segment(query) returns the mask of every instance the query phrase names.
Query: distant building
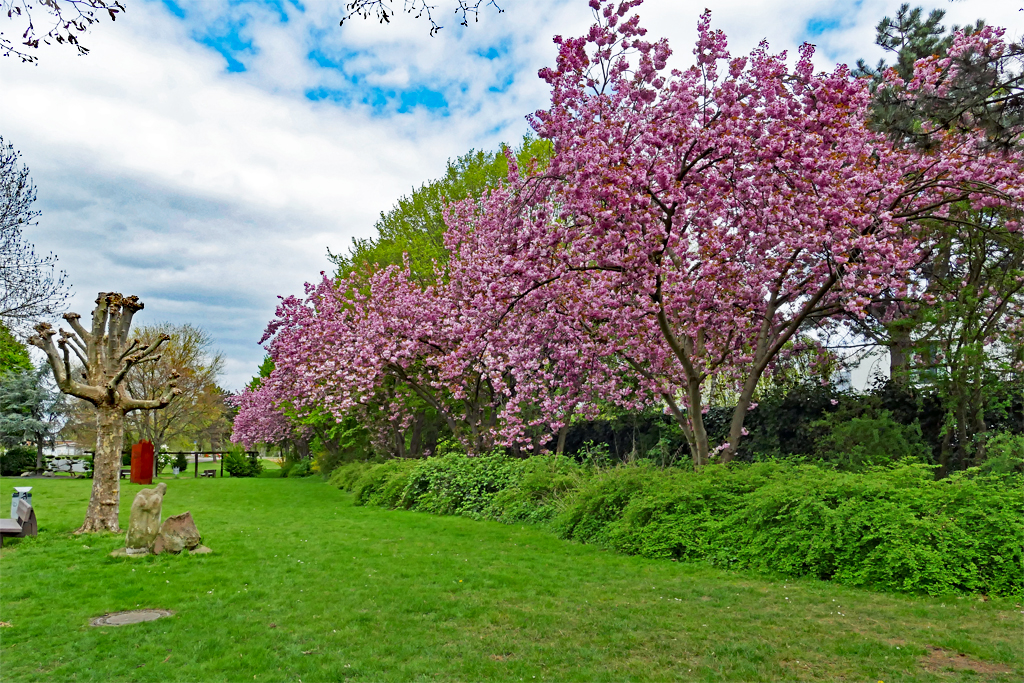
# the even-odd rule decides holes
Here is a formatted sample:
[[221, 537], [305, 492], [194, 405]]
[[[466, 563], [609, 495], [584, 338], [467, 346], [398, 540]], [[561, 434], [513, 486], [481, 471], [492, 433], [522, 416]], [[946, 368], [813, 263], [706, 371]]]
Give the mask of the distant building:
[[71, 456], [74, 457], [83, 455], [84, 451], [73, 441], [64, 440], [55, 442], [53, 447], [44, 447], [43, 452], [44, 457], [55, 457], [62, 458]]

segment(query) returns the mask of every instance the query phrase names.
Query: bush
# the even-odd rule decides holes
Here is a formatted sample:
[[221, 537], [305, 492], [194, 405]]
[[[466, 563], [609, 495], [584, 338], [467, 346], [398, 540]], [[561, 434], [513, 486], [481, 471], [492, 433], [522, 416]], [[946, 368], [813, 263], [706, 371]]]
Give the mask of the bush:
[[180, 452], [176, 454], [173, 466], [179, 469], [179, 472], [183, 472], [187, 471], [188, 467], [188, 462], [187, 457], [184, 453]]
[[248, 455], [239, 450], [232, 450], [225, 455], [224, 462], [224, 466], [231, 477], [254, 477], [260, 474], [263, 470], [263, 466], [256, 454]]
[[888, 411], [881, 411], [877, 417], [864, 416], [845, 419], [838, 413], [831, 414], [812, 424], [812, 429], [818, 430], [820, 435], [814, 440], [815, 456], [821, 462], [846, 471], [862, 471], [871, 467], [892, 465], [896, 463], [929, 462], [929, 448], [924, 444], [919, 424], [904, 425], [896, 422]]
[[297, 461], [299, 462], [285, 463], [291, 465], [289, 468], [283, 471], [281, 476], [300, 477], [304, 477], [311, 474], [309, 460]]
[[625, 468], [609, 471], [579, 490], [553, 525], [564, 537], [599, 544], [630, 554], [688, 560], [704, 560], [720, 566], [739, 567], [796, 576], [808, 575], [850, 585], [935, 594], [966, 592], [1008, 595], [1022, 593], [1021, 548], [1024, 537], [1024, 496], [1019, 485], [1007, 486], [995, 478], [955, 476], [936, 482], [930, 467], [918, 465], [864, 473], [829, 472], [813, 466], [789, 466], [768, 463], [737, 467], [712, 467], [699, 474], [682, 473], [664, 474], [648, 468]]
[[16, 446], [8, 449], [0, 455], [0, 475], [5, 476], [17, 476], [26, 471], [34, 471], [36, 463], [36, 449], [25, 446]]
[[334, 470], [330, 476], [329, 481], [330, 485], [346, 491], [352, 491], [356, 483], [365, 472], [372, 467], [376, 466], [375, 463], [367, 462], [353, 462], [339, 467]]
[[1022, 546], [1024, 542], [1024, 479], [1019, 475], [986, 476], [975, 470], [935, 482], [931, 466], [917, 464], [850, 472], [770, 462], [707, 467], [698, 473], [677, 468], [661, 470], [649, 463], [605, 469], [582, 465], [566, 457], [542, 456], [519, 460], [496, 454], [475, 458], [454, 454], [418, 461], [392, 460], [383, 464], [355, 463], [340, 466], [332, 475], [331, 484], [355, 493], [356, 503], [515, 522], [543, 522], [562, 537], [651, 558], [667, 558], [795, 576], [811, 576], [845, 584], [905, 592], [1021, 594], [1024, 589]]
[[497, 452], [481, 457], [469, 457], [463, 454], [453, 453], [424, 460], [390, 460], [380, 464], [358, 462], [342, 465], [335, 470], [330, 479], [330, 484], [354, 493], [357, 505], [367, 504], [400, 507], [441, 514], [453, 514], [506, 521], [543, 521], [554, 515], [554, 503], [566, 491], [574, 487], [587, 468], [566, 457], [540, 456], [520, 460]]
[[1015, 473], [1019, 474], [1024, 473], [1024, 434], [1013, 434], [1009, 432], [1002, 432], [990, 435], [985, 444], [986, 459], [979, 468], [982, 473], [995, 475]]

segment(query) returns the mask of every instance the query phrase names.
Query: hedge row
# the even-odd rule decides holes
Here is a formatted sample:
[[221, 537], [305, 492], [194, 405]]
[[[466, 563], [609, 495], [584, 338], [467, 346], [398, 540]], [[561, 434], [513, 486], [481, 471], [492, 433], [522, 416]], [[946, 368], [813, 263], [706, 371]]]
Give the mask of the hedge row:
[[989, 477], [961, 474], [936, 482], [929, 467], [917, 465], [862, 473], [849, 473], [775, 463], [708, 467], [700, 473], [635, 465], [604, 469], [588, 468], [570, 459], [550, 456], [520, 460], [498, 455], [474, 458], [453, 454], [438, 458], [350, 464], [335, 470], [330, 482], [355, 494], [356, 503], [511, 522], [544, 524], [563, 537], [645, 557], [708, 562], [717, 566], [749, 569], [792, 576], [811, 576], [850, 585], [905, 592], [1017, 595], [1024, 593], [1024, 489], [1020, 475]]

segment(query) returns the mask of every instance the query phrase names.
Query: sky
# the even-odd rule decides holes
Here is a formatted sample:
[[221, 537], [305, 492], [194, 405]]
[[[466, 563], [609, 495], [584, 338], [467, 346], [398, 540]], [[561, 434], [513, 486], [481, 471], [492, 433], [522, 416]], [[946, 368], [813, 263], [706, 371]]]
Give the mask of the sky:
[[[137, 294], [146, 305], [135, 324], [191, 322], [208, 330], [227, 361], [222, 386], [237, 391], [254, 375], [265, 352], [257, 344], [281, 296], [303, 293], [303, 284], [332, 269], [326, 251], [344, 252], [354, 237], [372, 237], [374, 221], [412, 188], [444, 174], [446, 161], [474, 149], [495, 149], [503, 142], [518, 142], [529, 130], [525, 115], [544, 107], [549, 93], [536, 71], [555, 62], [554, 35], [581, 35], [593, 21], [587, 0], [498, 0], [503, 12], [483, 6], [478, 21], [462, 28], [449, 13], [455, 0], [434, 0], [443, 29], [431, 38], [427, 21], [401, 14], [388, 25], [356, 19], [339, 26], [346, 0], [125, 0], [127, 11], [112, 22], [104, 19], [82, 40], [91, 52], [82, 58], [66, 46], [43, 47], [36, 66], [0, 57], [0, 134], [20, 151], [38, 189], [39, 222], [25, 236], [43, 252], [54, 252], [74, 289], [69, 309], [88, 316], [98, 291]], [[647, 0], [639, 10], [650, 37], [667, 37], [674, 51], [672, 66], [687, 67], [699, 14], [710, 7], [714, 25], [728, 34], [733, 55], [747, 52], [763, 39], [793, 55], [803, 41], [817, 44], [816, 63], [821, 68], [883, 56], [873, 44], [875, 24], [898, 8], [897, 0]], [[1018, 38], [1024, 30], [1024, 0], [930, 0], [918, 4], [947, 10], [947, 26], [984, 18]], [[13, 24], [0, 17], [0, 31], [19, 32]]]

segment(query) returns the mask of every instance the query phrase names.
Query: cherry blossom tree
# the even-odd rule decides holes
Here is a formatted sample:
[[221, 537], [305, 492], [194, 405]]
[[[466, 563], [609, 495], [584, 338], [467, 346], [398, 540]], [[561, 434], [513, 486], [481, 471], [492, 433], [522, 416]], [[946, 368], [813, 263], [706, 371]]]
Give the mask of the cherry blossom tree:
[[246, 388], [242, 393], [230, 398], [229, 403], [238, 410], [233, 422], [231, 441], [238, 443], [243, 443], [247, 449], [253, 449], [260, 443], [271, 444], [278, 443], [289, 438], [293, 427], [278, 404], [287, 398], [273, 395], [271, 389], [265, 384], [257, 388]]
[[[592, 0], [597, 22], [584, 37], [554, 40], [560, 49], [555, 67], [540, 71], [552, 90], [551, 106], [531, 117], [536, 132], [553, 144], [554, 155], [543, 171], [520, 172], [511, 156], [508, 182], [480, 198], [452, 203], [445, 212], [447, 261], [426, 286], [412, 278], [407, 264], [308, 285], [305, 299], [285, 298], [267, 334], [276, 367], [258, 410], [289, 404], [299, 412], [325, 409], [340, 417], [355, 409], [399, 428], [411, 419], [407, 406], [414, 397], [436, 409], [469, 453], [480, 452], [495, 444], [536, 450], [544, 445], [537, 435], [559, 433], [573, 414], [594, 414], [599, 400], [637, 409], [659, 399], [678, 421], [697, 465], [735, 458], [755, 389], [787, 347], [816, 326], [863, 314], [882, 292], [909, 301], [921, 292], [911, 273], [924, 248], [920, 224], [957, 220], [952, 209], [1018, 211], [1023, 194], [1020, 157], [986, 146], [984, 130], [954, 128], [933, 131], [943, 144], [925, 149], [898, 146], [866, 124], [871, 96], [865, 79], [852, 78], [846, 66], [815, 74], [812, 46], [804, 45], [794, 65], [763, 43], [748, 56], [734, 58], [706, 12], [699, 21], [694, 67], [667, 72], [668, 42], [648, 42], [634, 10], [641, 2]], [[711, 381], [732, 386], [737, 398], [727, 442], [711, 445], [703, 420]], [[922, 62], [912, 88], [938, 88], [934, 67]], [[990, 33], [969, 40], [998, 40]]]
[[[702, 419], [703, 391], [708, 377], [726, 375], [736, 382], [738, 397], [727, 442], [719, 446], [722, 462], [734, 458], [743, 432], [743, 421], [758, 382], [784, 345], [805, 327], [844, 311], [861, 316], [871, 296], [884, 289], [906, 295], [909, 272], [920, 246], [913, 229], [922, 219], [945, 220], [951, 205], [965, 201], [976, 207], [1020, 204], [1020, 159], [987, 152], [982, 131], [942, 130], [947, 142], [934, 152], [899, 149], [867, 127], [868, 87], [841, 65], [830, 73], [813, 73], [813, 46], [804, 45], [793, 68], [784, 54], [770, 55], [764, 42], [749, 57], [732, 58], [722, 31], [712, 31], [708, 12], [699, 20], [695, 66], [666, 74], [667, 41], [648, 42], [633, 10], [640, 2], [590, 2], [599, 21], [581, 38], [554, 40], [561, 47], [555, 67], [540, 72], [552, 89], [551, 108], [532, 117], [536, 132], [554, 143], [555, 154], [545, 175], [559, 183], [557, 202], [567, 219], [554, 223], [547, 243], [557, 245], [565, 268], [553, 289], [576, 289], [572, 318], [647, 383], [676, 416], [699, 466], [713, 453]], [[924, 67], [919, 77], [926, 88], [930, 73]]]

